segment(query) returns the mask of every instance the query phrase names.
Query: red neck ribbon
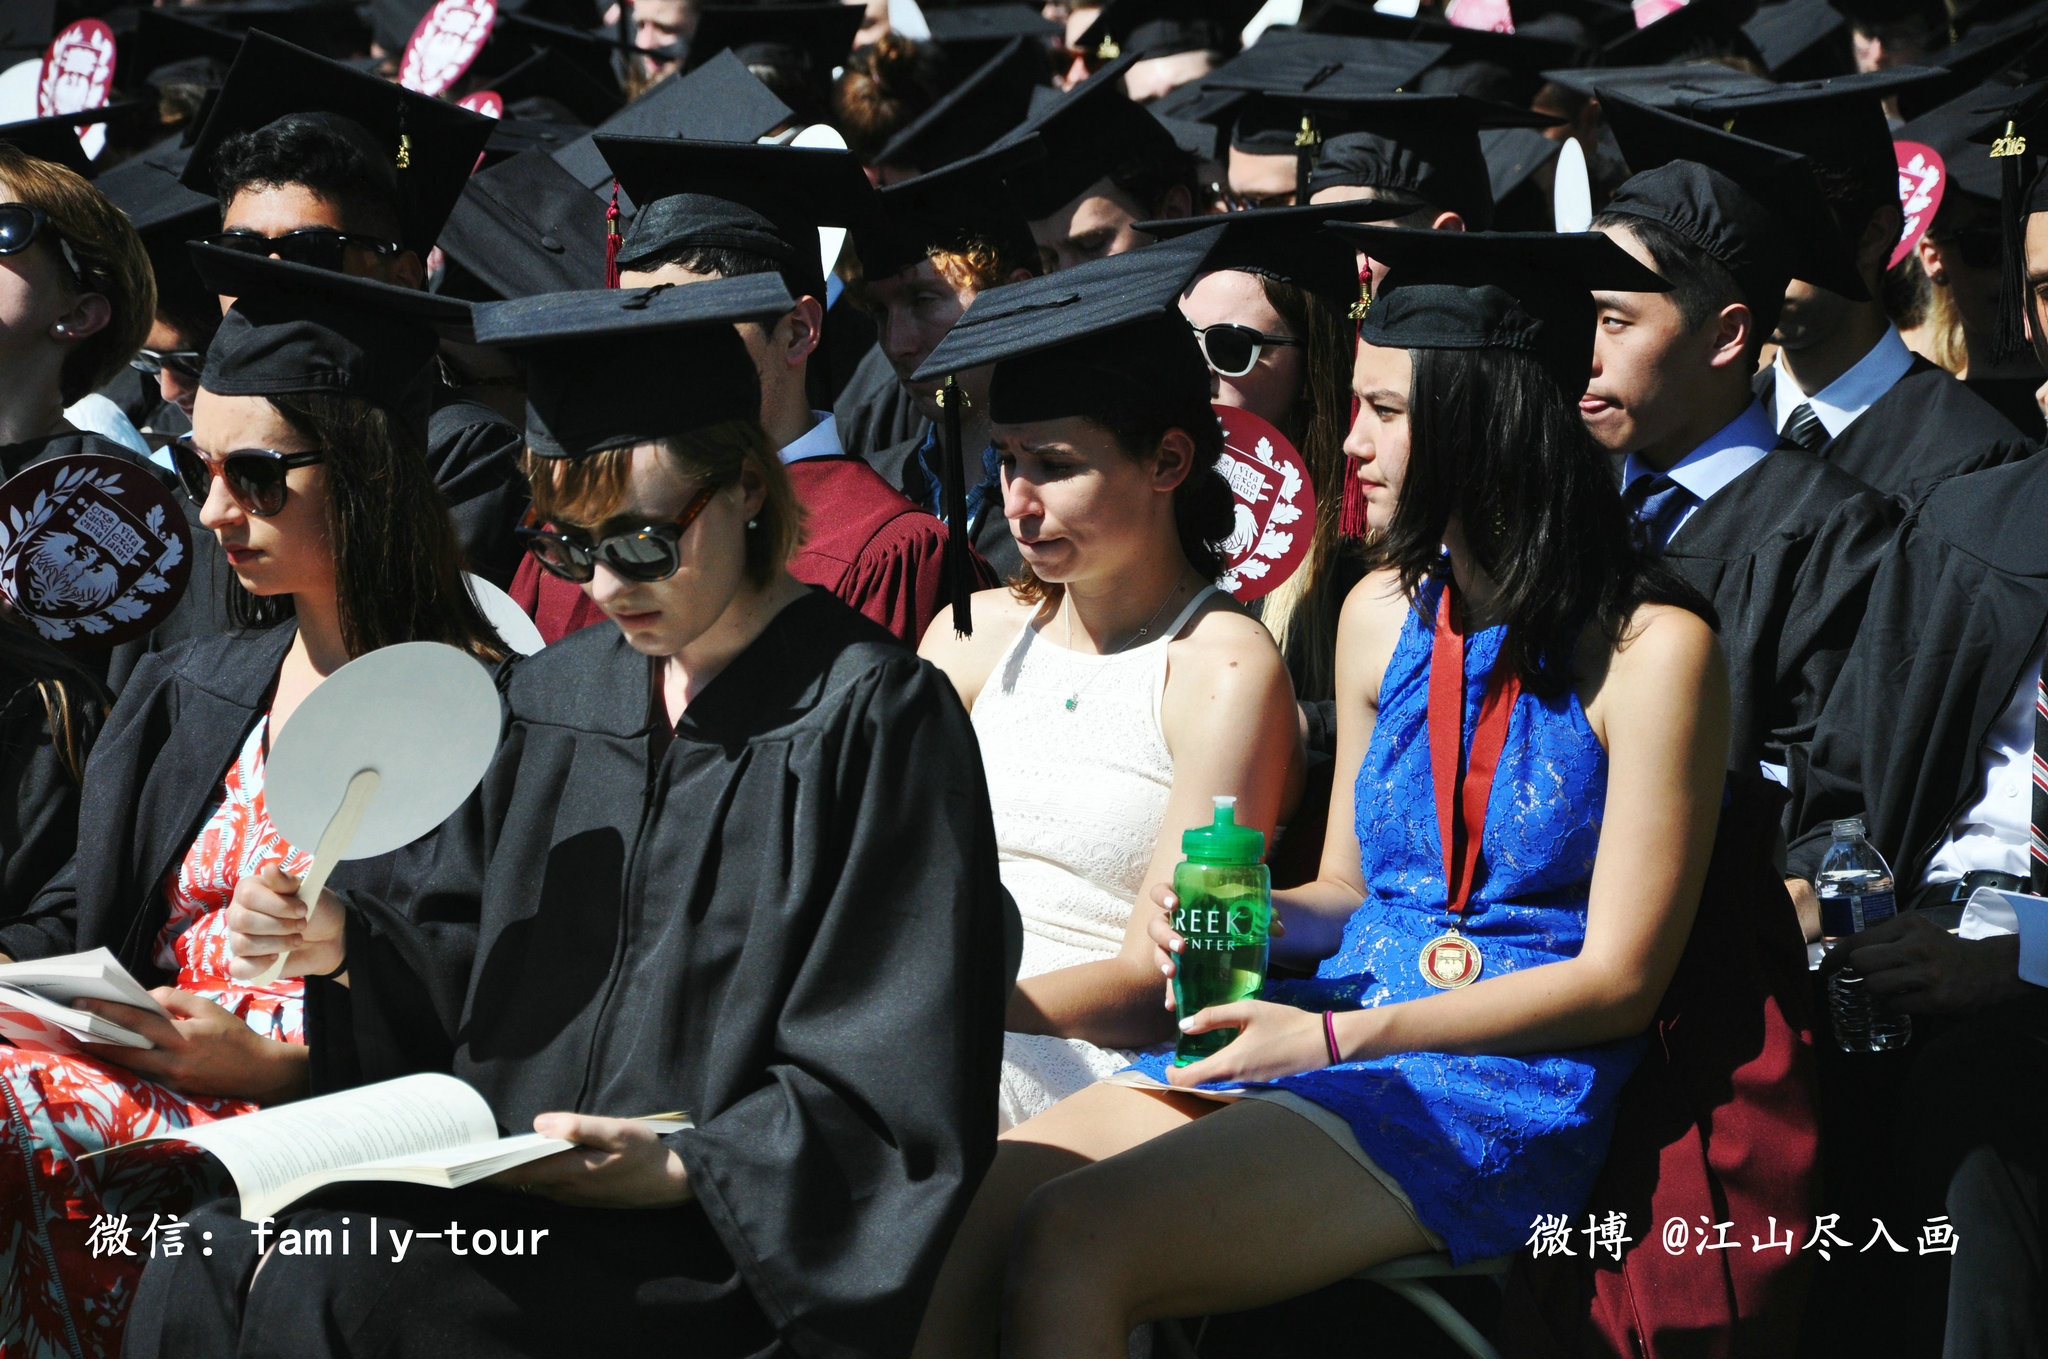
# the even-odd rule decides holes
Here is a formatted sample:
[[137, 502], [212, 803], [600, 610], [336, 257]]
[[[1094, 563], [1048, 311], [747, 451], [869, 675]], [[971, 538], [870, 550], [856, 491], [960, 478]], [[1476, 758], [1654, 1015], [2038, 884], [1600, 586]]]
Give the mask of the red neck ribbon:
[[1515, 702], [1521, 693], [1520, 678], [1504, 660], [1495, 664], [1485, 689], [1470, 754], [1462, 771], [1465, 639], [1452, 583], [1445, 581], [1435, 623], [1427, 707], [1431, 767], [1444, 853], [1448, 913], [1460, 920], [1469, 908], [1480, 852], [1486, 808]]

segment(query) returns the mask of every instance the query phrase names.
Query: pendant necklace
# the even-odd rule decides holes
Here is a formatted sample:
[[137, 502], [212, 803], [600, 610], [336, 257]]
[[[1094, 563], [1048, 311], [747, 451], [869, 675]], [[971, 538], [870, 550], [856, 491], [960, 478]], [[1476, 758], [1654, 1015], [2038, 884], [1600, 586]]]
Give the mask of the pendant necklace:
[[[1111, 651], [1099, 654], [1104, 658], [1120, 654], [1149, 634], [1152, 628], [1178, 596], [1182, 587], [1177, 581], [1174, 587], [1150, 619], [1131, 636]], [[1080, 697], [1107, 666], [1099, 666], [1064, 700], [1064, 710], [1070, 713], [1076, 710]], [[1072, 603], [1068, 600], [1066, 619], [1067, 650], [1072, 651]]]

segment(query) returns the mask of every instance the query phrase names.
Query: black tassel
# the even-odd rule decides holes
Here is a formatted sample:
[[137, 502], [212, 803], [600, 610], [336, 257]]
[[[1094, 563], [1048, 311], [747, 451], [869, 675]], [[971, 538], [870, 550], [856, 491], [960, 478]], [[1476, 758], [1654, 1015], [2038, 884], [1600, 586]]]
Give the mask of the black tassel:
[[2027, 216], [2025, 196], [2026, 138], [2015, 134], [2013, 123], [2009, 121], [2005, 135], [1994, 142], [1991, 155], [2000, 161], [2002, 251], [1998, 315], [1993, 336], [1992, 363], [2002, 363], [2020, 355], [2027, 347], [2023, 324], [2026, 307], [2025, 225]]
[[1305, 112], [1295, 139], [1296, 159], [1296, 182], [1295, 205], [1302, 206], [1310, 203], [1310, 182], [1321, 141], [1321, 136], [1312, 116]]
[[966, 507], [967, 472], [961, 436], [961, 409], [967, 402], [966, 396], [949, 374], [938, 396], [943, 410], [942, 503], [948, 531], [942, 564], [957, 637], [972, 637], [971, 597], [975, 583], [970, 557], [970, 546]]

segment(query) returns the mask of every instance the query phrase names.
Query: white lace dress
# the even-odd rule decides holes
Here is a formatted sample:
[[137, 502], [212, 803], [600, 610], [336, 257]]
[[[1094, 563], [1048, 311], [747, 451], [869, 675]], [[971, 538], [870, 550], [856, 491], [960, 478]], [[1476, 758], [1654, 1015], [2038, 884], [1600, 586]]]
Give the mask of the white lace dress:
[[[1155, 640], [1112, 655], [1079, 654], [1048, 640], [1034, 623], [1022, 628], [975, 701], [972, 719], [981, 747], [993, 807], [1002, 879], [1021, 913], [1024, 935], [1020, 978], [1113, 957], [1118, 951], [1162, 828], [1174, 771], [1160, 722], [1169, 643], [1214, 590], [1198, 594]], [[1138, 1052], [1102, 1048], [1080, 1039], [1009, 1033], [1005, 1039], [999, 1126], [1008, 1129], [1136, 1059]]]

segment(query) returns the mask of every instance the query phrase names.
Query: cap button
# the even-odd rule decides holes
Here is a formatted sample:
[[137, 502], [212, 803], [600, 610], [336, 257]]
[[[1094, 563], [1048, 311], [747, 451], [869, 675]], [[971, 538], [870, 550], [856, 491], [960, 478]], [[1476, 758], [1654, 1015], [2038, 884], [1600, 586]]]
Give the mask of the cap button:
[[554, 253], [560, 253], [564, 252], [564, 247], [558, 239], [551, 235], [542, 235], [539, 242], [543, 248]]

